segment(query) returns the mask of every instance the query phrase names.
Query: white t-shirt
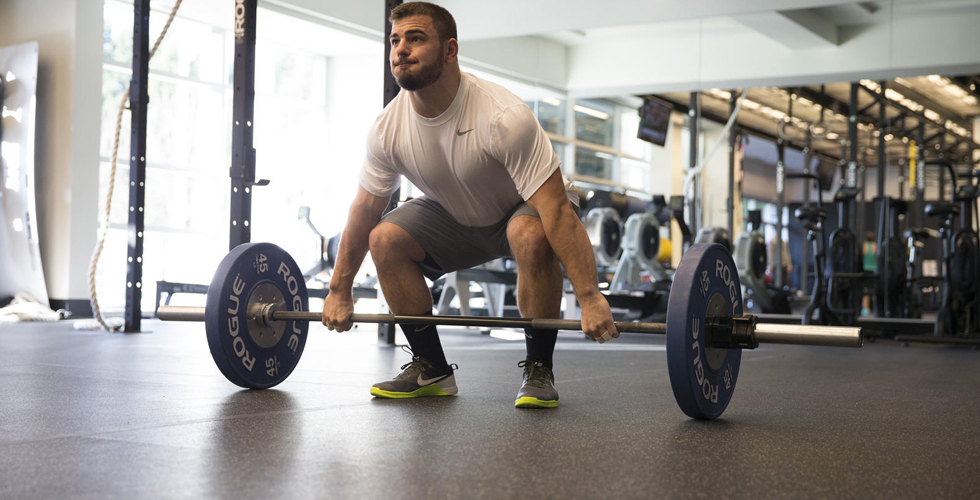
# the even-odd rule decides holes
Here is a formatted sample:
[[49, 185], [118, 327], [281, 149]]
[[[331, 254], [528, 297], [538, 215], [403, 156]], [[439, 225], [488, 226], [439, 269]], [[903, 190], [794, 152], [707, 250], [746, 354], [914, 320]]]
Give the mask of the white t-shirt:
[[[463, 73], [458, 91], [451, 105], [437, 118], [425, 118], [415, 112], [407, 92], [400, 92], [382, 112], [368, 133], [367, 154], [359, 178], [360, 185], [372, 195], [388, 197], [399, 185], [402, 174], [431, 199], [438, 202], [461, 224], [473, 227], [489, 226], [499, 221], [521, 202], [531, 197], [561, 164], [548, 138], [530, 109], [522, 100], [501, 86], [480, 79], [468, 73]], [[577, 192], [566, 178], [565, 186], [573, 203], [578, 203]]]

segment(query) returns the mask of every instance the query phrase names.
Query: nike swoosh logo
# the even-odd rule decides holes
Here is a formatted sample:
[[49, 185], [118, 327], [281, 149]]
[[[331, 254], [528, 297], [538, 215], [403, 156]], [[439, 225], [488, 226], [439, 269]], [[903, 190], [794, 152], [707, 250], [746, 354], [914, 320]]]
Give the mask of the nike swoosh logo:
[[423, 386], [428, 385], [441, 380], [449, 376], [448, 374], [437, 377], [430, 379], [425, 379], [421, 373], [417, 379], [418, 385]]
[[474, 130], [474, 129], [471, 128], [471, 129], [464, 131], [457, 131], [457, 136], [462, 136]]

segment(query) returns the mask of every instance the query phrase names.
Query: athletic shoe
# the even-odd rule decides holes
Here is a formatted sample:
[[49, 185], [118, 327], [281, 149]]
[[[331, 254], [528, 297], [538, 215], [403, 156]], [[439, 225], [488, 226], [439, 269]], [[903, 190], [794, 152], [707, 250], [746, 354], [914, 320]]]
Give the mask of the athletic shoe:
[[559, 396], [554, 384], [554, 376], [552, 370], [540, 362], [533, 362], [529, 360], [519, 362], [518, 366], [524, 368], [524, 378], [522, 386], [519, 391], [515, 403], [516, 408], [553, 408], [558, 406]]
[[426, 359], [414, 355], [412, 361], [401, 366], [402, 372], [398, 375], [394, 379], [376, 384], [370, 390], [371, 395], [382, 398], [412, 398], [424, 396], [448, 396], [455, 395], [458, 391], [455, 380], [454, 371], [457, 365], [451, 365], [447, 368], [448, 372], [436, 370]]

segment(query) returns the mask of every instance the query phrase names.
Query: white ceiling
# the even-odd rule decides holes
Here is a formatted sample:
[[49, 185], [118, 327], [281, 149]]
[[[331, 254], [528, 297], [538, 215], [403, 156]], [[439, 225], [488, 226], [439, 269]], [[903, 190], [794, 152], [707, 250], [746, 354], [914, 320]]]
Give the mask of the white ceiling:
[[[832, 0], [550, 0], [434, 0], [451, 11], [458, 23], [462, 57], [485, 69], [582, 97], [601, 97], [714, 88], [805, 85], [870, 78], [877, 80], [933, 74], [980, 74], [980, 0], [883, 0], [867, 2]], [[382, 38], [384, 7], [382, 0], [261, 0], [260, 6], [291, 12], [366, 36]]]

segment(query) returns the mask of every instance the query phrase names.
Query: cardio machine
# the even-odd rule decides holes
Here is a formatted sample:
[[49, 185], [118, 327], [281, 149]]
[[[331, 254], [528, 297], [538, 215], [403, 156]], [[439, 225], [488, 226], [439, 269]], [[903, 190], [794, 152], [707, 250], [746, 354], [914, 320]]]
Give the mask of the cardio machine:
[[858, 241], [854, 232], [850, 227], [850, 210], [860, 190], [852, 187], [841, 187], [835, 195], [834, 200], [838, 207], [838, 219], [839, 227], [831, 233], [828, 245], [828, 256], [829, 264], [826, 272], [827, 284], [826, 304], [829, 311], [834, 313], [843, 325], [848, 326], [854, 325], [859, 312], [862, 287], [861, 281], [865, 276], [860, 258]]
[[908, 245], [900, 239], [900, 216], [907, 212], [908, 204], [903, 200], [886, 197], [880, 200], [879, 227], [882, 233], [877, 250], [876, 266], [878, 278], [878, 285], [875, 291], [875, 313], [880, 318], [907, 318], [910, 311], [908, 304], [910, 294], [907, 284]]
[[742, 287], [745, 308], [754, 312], [768, 314], [790, 314], [789, 292], [771, 287], [766, 283], [767, 255], [767, 249], [762, 229], [762, 221], [761, 210], [749, 210], [747, 230], [739, 234], [735, 241], [733, 254]]
[[[813, 270], [813, 284], [810, 294], [810, 300], [804, 311], [802, 318], [802, 324], [839, 325], [841, 320], [827, 307], [826, 300], [827, 290], [824, 278], [826, 257], [825, 248], [825, 229], [824, 222], [828, 215], [827, 210], [823, 208], [821, 196], [817, 195], [816, 206], [806, 205], [796, 209], [794, 215], [803, 225], [807, 232], [806, 238], [811, 250], [811, 255]], [[808, 190], [810, 181], [815, 182], [819, 189], [819, 177], [813, 174], [789, 174], [786, 179], [801, 178], [806, 181]]]
[[[953, 203], [948, 205], [932, 204], [926, 206], [926, 213], [941, 218], [940, 238], [942, 242], [944, 267], [943, 294], [942, 304], [938, 313], [934, 332], [938, 336], [974, 335], [980, 332], [980, 254], [980, 238], [974, 225], [977, 215], [977, 199], [980, 195], [980, 188], [977, 181], [980, 176], [980, 172], [974, 171], [967, 184], [958, 187], [953, 197]], [[954, 220], [958, 215], [959, 227], [954, 230]]]

